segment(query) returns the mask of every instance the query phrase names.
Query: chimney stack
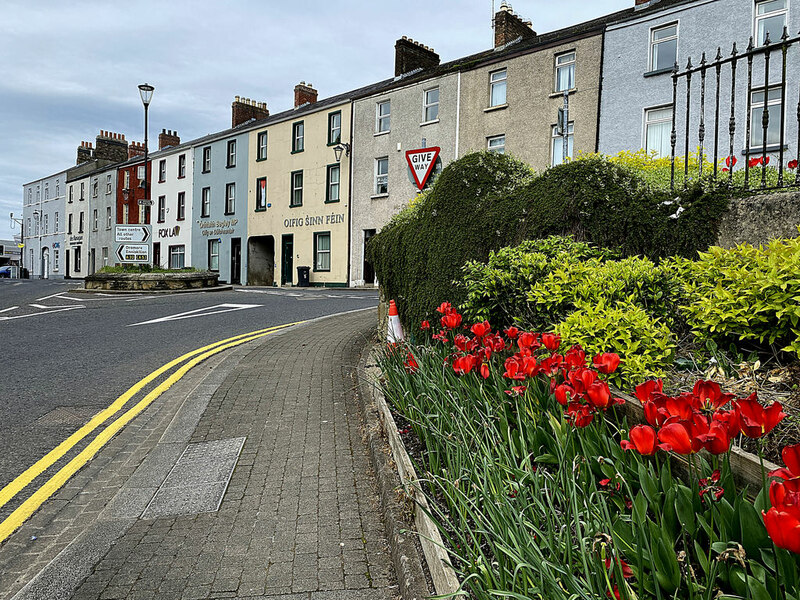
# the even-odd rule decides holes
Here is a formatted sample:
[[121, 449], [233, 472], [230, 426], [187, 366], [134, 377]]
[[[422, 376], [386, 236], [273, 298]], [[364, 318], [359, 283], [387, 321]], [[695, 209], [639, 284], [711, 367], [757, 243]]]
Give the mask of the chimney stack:
[[131, 141], [128, 147], [128, 151], [127, 158], [130, 159], [135, 157], [144, 155], [144, 144], [140, 142]]
[[300, 84], [296, 85], [294, 89], [294, 107], [297, 108], [305, 104], [314, 104], [317, 100], [318, 94], [317, 90], [313, 88], [312, 84], [301, 81]]
[[397, 40], [395, 46], [395, 75], [396, 77], [420, 68], [424, 69], [436, 67], [440, 64], [440, 57], [433, 49], [411, 39], [406, 36], [402, 36], [402, 38]]
[[[232, 127], [235, 127], [252, 119], [260, 120], [269, 117], [269, 112], [266, 102], [259, 102], [239, 96], [235, 96], [235, 100], [232, 104]], [[177, 138], [177, 132], [175, 134]]]
[[124, 135], [107, 131], [101, 130], [96, 139], [96, 143], [95, 158], [99, 160], [106, 160], [112, 162], [123, 162], [128, 158], [127, 145]]
[[513, 11], [510, 5], [504, 0], [501, 4], [499, 11], [495, 14], [494, 18], [495, 48], [502, 47], [519, 38], [528, 39], [536, 37], [536, 32], [532, 30], [530, 21], [524, 21], [517, 15]]
[[94, 158], [94, 154], [91, 142], [81, 141], [80, 145], [77, 149], [77, 155], [76, 166], [86, 162], [90, 161]]
[[648, 6], [652, 4], [656, 4], [659, 0], [635, 0], [635, 3], [634, 8], [637, 10], [648, 7]]
[[168, 147], [177, 146], [180, 144], [180, 138], [178, 135], [177, 131], [174, 132], [171, 130], [162, 129], [162, 131], [158, 137], [158, 149], [160, 150]]

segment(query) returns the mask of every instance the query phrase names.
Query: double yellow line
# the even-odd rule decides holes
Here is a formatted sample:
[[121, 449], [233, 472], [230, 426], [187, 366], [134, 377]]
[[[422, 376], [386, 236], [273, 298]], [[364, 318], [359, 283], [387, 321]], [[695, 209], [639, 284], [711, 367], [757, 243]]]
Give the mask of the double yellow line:
[[124, 407], [126, 403], [147, 385], [182, 362], [188, 361], [138, 402], [106, 427], [79, 453], [38, 489], [0, 524], [0, 544], [10, 535], [81, 468], [120, 430], [186, 374], [194, 366], [222, 351], [271, 334], [282, 329], [304, 323], [300, 321], [272, 327], [232, 337], [206, 346], [183, 355], [154, 371], [131, 387], [97, 415], [0, 490], [0, 508], [8, 502], [77, 444]]

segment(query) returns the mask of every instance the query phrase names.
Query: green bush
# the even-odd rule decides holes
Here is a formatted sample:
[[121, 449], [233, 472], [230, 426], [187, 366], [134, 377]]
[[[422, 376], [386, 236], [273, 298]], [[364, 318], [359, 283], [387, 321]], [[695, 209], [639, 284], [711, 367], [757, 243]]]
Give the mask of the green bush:
[[618, 385], [635, 385], [650, 377], [660, 377], [664, 376], [663, 367], [671, 362], [674, 354], [675, 342], [670, 330], [660, 319], [655, 319], [633, 303], [621, 301], [611, 305], [602, 300], [595, 304], [582, 304], [554, 329], [567, 344], [581, 344], [589, 357], [601, 352], [616, 352], [621, 358], [620, 367], [611, 380]]
[[685, 303], [682, 307], [695, 334], [702, 338], [720, 341], [756, 339], [761, 343], [778, 344], [780, 349], [800, 355], [800, 239], [775, 239], [767, 245], [756, 248], [746, 243], [730, 250], [714, 247], [699, 255], [697, 261], [679, 261], [676, 268], [683, 274]]

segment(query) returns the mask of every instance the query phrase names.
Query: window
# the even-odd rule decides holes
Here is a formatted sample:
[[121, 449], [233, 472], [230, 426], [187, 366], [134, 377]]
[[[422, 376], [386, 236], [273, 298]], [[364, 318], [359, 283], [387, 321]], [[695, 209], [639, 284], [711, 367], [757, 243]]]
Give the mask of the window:
[[226, 187], [225, 215], [235, 214], [235, 183], [227, 183]]
[[32, 190], [30, 187], [28, 190], [28, 204], [31, 204], [32, 202]]
[[129, 224], [130, 216], [130, 208], [128, 204], [127, 203], [123, 205], [123, 218], [122, 223], [125, 224]]
[[145, 169], [144, 165], [142, 165], [137, 167], [137, 178], [139, 181], [143, 181], [145, 177]]
[[501, 70], [490, 73], [489, 77], [490, 83], [490, 107], [499, 106], [506, 104], [507, 76], [507, 72], [506, 68]]
[[[781, 88], [778, 86], [767, 89], [766, 106], [769, 120], [768, 125], [766, 142], [767, 146], [780, 144], [780, 125], [782, 109]], [[762, 119], [765, 107], [765, 89], [751, 91], [751, 123], [750, 148], [763, 148], [764, 143]]]
[[165, 182], [166, 180], [166, 159], [161, 159], [159, 162], [159, 182]]
[[178, 192], [177, 199], [177, 215], [176, 220], [185, 220], [185, 192]]
[[80, 184], [80, 193], [79, 200], [81, 200], [81, 201], [85, 199], [85, 193], [84, 195], [85, 189], [85, 184], [86, 183], [82, 182]]
[[112, 209], [109, 205], [109, 207], [106, 207], [106, 229], [111, 229], [112, 225]]
[[84, 231], [84, 221], [85, 221], [84, 217], [84, 213], [82, 210], [79, 214], [79, 226], [78, 233], [83, 233]]
[[74, 270], [79, 273], [81, 269], [81, 247], [77, 246], [74, 250]]
[[257, 179], [256, 184], [256, 196], [255, 211], [261, 211], [266, 210], [267, 206], [267, 177], [262, 177]]
[[328, 145], [333, 145], [338, 144], [341, 140], [341, 112], [339, 111], [328, 114]]
[[[73, 187], [71, 184], [69, 187], [69, 200], [68, 198], [69, 203], [72, 203], [73, 201]], [[30, 195], [30, 189], [29, 191], [29, 197]]]
[[645, 110], [645, 149], [648, 155], [653, 155], [657, 157], [667, 157], [671, 156], [671, 148], [670, 143], [672, 123], [672, 109], [670, 105], [666, 107], [654, 108]]
[[202, 151], [202, 172], [207, 173], [211, 171], [211, 147], [205, 147]]
[[432, 89], [424, 91], [423, 98], [423, 121], [426, 122], [434, 121], [438, 119], [439, 100], [439, 88], [437, 87]]
[[46, 213], [44, 216], [44, 233], [46, 236], [49, 232], [49, 228], [48, 217], [49, 217]]
[[201, 217], [210, 217], [211, 197], [211, 187], [206, 187], [202, 189], [201, 196]]
[[58, 233], [59, 231], [59, 213], [56, 211], [54, 214], [54, 233]]
[[779, 43], [786, 23], [787, 11], [787, 0], [756, 0], [756, 13], [755, 22], [756, 42], [758, 46], [765, 42], [767, 35], [769, 36], [771, 44]]
[[166, 208], [166, 196], [163, 195], [158, 197], [158, 222], [162, 224], [165, 220]]
[[231, 168], [236, 166], [236, 140], [229, 140], [227, 143], [227, 162], [226, 167]]
[[145, 208], [143, 205], [139, 205], [138, 208], [138, 218], [137, 223], [140, 224], [145, 224]]
[[505, 153], [505, 135], [500, 135], [487, 138], [487, 150], [498, 153], [503, 154]]
[[338, 202], [340, 199], [340, 164], [334, 164], [332, 165], [328, 165], [326, 179], [326, 202]]
[[55, 193], [56, 197], [60, 197], [60, 185], [57, 179], [56, 186], [56, 191]]
[[183, 269], [185, 265], [185, 245], [178, 245], [176, 246], [169, 246], [169, 269]]
[[102, 247], [101, 254], [102, 264], [103, 266], [107, 266], [108, 262], [108, 251], [109, 251], [108, 247]]
[[219, 263], [220, 241], [219, 239], [208, 240], [208, 262], [209, 270], [214, 271], [219, 271]]
[[330, 254], [331, 250], [330, 241], [330, 232], [320, 232], [314, 234], [314, 254], [315, 256], [314, 271], [330, 271]]
[[568, 53], [562, 54], [555, 57], [556, 78], [556, 84], [555, 91], [560, 92], [573, 89], [575, 86], [575, 68], [576, 54], [574, 51]]
[[[97, 209], [93, 209], [92, 219], [92, 223], [93, 231], [97, 231], [99, 222], [98, 215], [98, 211]], [[45, 223], [46, 225], [46, 220]]]
[[376, 133], [382, 133], [390, 131], [390, 100], [377, 103], [376, 110]]
[[388, 157], [383, 157], [375, 160], [375, 195], [388, 194]]
[[106, 179], [106, 194], [110, 194], [112, 191], [112, 178], [111, 174], [107, 174]]
[[292, 173], [291, 174], [291, 190], [290, 207], [302, 206], [303, 200], [303, 171], [297, 171]]
[[93, 181], [92, 186], [92, 195], [95, 199], [98, 195], [99, 189], [99, 183], [96, 177]]
[[650, 48], [650, 58], [649, 67], [650, 71], [672, 70], [677, 59], [678, 27], [677, 22], [663, 27], [655, 28], [651, 30]]
[[47, 184], [45, 184], [45, 200], [48, 200], [49, 198], [49, 189]]
[[126, 170], [125, 172], [124, 170], [124, 189], [130, 189], [130, 171]]
[[294, 123], [292, 127], [292, 153], [301, 152], [304, 150], [304, 121], [299, 121], [301, 122]]
[[[558, 130], [558, 126], [554, 125], [552, 128], [552, 160], [551, 165], [555, 166], [563, 163], [563, 135]], [[567, 157], [572, 159], [573, 155], [574, 122], [569, 122], [568, 127], [568, 138]]]
[[264, 131], [258, 134], [257, 141], [257, 160], [267, 160], [267, 150], [268, 132]]
[[57, 272], [59, 271], [59, 251], [58, 249], [54, 249], [53, 253], [54, 257], [54, 271]]
[[178, 158], [178, 178], [185, 178], [186, 172], [186, 154], [181, 154]]

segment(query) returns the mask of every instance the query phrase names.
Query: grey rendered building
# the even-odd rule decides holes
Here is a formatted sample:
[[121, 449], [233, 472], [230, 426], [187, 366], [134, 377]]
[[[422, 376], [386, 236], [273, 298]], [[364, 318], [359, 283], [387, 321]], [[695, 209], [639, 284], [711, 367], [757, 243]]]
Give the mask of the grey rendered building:
[[[793, 37], [800, 28], [800, 12], [797, 0], [651, 0], [647, 2], [636, 1], [636, 5], [606, 29], [600, 118], [599, 151], [606, 154], [643, 149], [658, 156], [671, 156], [671, 142], [673, 86], [672, 68], [676, 59], [682, 72], [690, 59], [697, 68], [704, 52], [708, 62], [713, 60], [719, 48], [723, 57], [730, 57], [734, 41], [740, 54], [745, 51], [752, 35], [758, 45], [769, 30], [772, 43], [778, 42], [784, 25], [788, 26], [788, 34]], [[747, 61], [739, 61], [733, 98], [735, 123], [734, 155], [739, 161], [748, 154], [761, 154], [763, 135], [761, 127], [765, 84], [764, 57], [760, 54], [753, 62], [753, 82], [750, 96], [752, 125], [749, 144], [746, 139], [747, 104]], [[785, 162], [796, 154], [797, 124], [794, 114], [797, 103], [797, 82], [800, 78], [800, 52], [795, 45], [787, 52], [787, 90], [784, 133]], [[767, 140], [773, 166], [776, 162], [780, 135], [780, 109], [781, 51], [771, 53], [771, 66], [767, 98], [770, 123]], [[728, 129], [731, 115], [731, 68], [725, 64], [720, 73], [719, 166], [729, 153]], [[717, 122], [715, 118], [716, 70], [708, 69], [706, 76], [704, 123], [705, 127], [704, 152], [707, 160], [713, 160], [713, 147]], [[701, 108], [701, 73], [694, 73], [689, 104], [689, 153], [698, 152]], [[686, 80], [682, 77], [678, 85], [675, 115], [676, 134], [676, 156], [683, 156], [686, 145]]]
[[66, 172], [62, 172], [23, 185], [23, 238], [22, 263], [31, 278], [63, 278], [65, 274], [63, 258], [63, 250], [65, 238], [65, 212]]

